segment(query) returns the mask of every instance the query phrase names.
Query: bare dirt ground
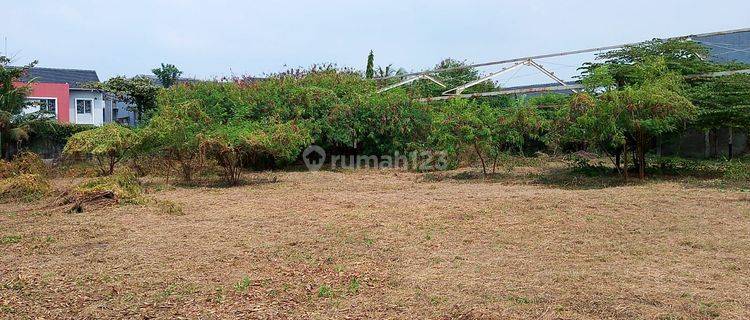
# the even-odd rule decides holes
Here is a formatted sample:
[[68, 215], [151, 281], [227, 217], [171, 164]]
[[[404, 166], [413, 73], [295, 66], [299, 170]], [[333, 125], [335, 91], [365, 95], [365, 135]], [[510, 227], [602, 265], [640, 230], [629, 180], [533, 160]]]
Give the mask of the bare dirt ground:
[[235, 188], [170, 188], [149, 194], [157, 203], [125, 205], [77, 214], [39, 210], [28, 204], [0, 204], [0, 318], [204, 318], [288, 318], [325, 319], [329, 318], [544, 319], [654, 318], [661, 319], [723, 318], [732, 319], [750, 318], [750, 193], [736, 191], [694, 187], [678, 182], [660, 182], [588, 189], [519, 182], [448, 179], [436, 181], [414, 173], [368, 170], [355, 172], [277, 172], [278, 182], [251, 184]]

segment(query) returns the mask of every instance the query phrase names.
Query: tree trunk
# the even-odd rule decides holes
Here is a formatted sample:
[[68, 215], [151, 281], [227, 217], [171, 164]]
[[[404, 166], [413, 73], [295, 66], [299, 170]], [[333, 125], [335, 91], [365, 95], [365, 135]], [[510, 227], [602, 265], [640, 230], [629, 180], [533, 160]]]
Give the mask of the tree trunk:
[[474, 144], [475, 150], [477, 154], [480, 159], [482, 166], [483, 171], [483, 175], [486, 176], [487, 174], [486, 165], [483, 157], [476, 141], [474, 141]]
[[716, 130], [715, 128], [714, 142], [715, 148], [714, 157], [719, 157], [720, 153], [720, 140], [719, 138], [720, 130], [718, 127]]
[[638, 158], [639, 174], [639, 179], [644, 181], [645, 177], [645, 163], [646, 165], [645, 156], [645, 146], [646, 142], [645, 135], [641, 130], [639, 133], [639, 137], [637, 147]]
[[111, 175], [114, 173], [114, 170], [116, 162], [116, 158], [110, 157], [108, 173]]
[[624, 168], [623, 167], [624, 175], [624, 180], [626, 184], [628, 181], [629, 174], [628, 169], [628, 159], [629, 157], [628, 152], [627, 141], [626, 141], [623, 147], [623, 152], [624, 158], [623, 156]]
[[656, 139], [656, 149], [657, 157], [661, 158], [662, 154], [662, 147], [661, 140], [661, 136], [657, 136]]
[[616, 169], [618, 172], [619, 174], [621, 167], [621, 153], [622, 151], [618, 149], [618, 150], [615, 151], [615, 163]]
[[644, 181], [645, 177], [645, 167], [646, 163], [645, 158], [645, 147], [643, 146], [643, 142], [640, 143], [638, 154], [639, 152], [638, 158], [639, 156], [639, 179]]
[[728, 128], [728, 133], [729, 137], [728, 138], [728, 156], [729, 160], [732, 160], [733, 158], [733, 128], [729, 127], [731, 128]]
[[710, 130], [708, 129], [706, 129], [704, 133], [704, 145], [705, 143], [704, 155], [706, 159], [710, 158]]

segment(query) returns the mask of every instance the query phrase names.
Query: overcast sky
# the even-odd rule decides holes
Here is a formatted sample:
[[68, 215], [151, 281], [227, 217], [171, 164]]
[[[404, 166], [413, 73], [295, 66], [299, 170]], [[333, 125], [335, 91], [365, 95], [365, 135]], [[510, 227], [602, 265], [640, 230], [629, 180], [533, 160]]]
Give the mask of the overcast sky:
[[[0, 0], [3, 13], [0, 22], [0, 37], [7, 37], [7, 48], [18, 64], [38, 59], [40, 67], [95, 69], [103, 80], [115, 75], [132, 75], [148, 73], [161, 62], [174, 63], [189, 76], [205, 78], [227, 75], [260, 74], [281, 71], [287, 66], [306, 66], [326, 61], [363, 69], [369, 49], [375, 50], [377, 65], [393, 64], [408, 70], [419, 70], [432, 66], [446, 56], [474, 62], [639, 41], [655, 38], [750, 27], [750, 0], [722, 1], [655, 0], [605, 1], [437, 1], [382, 0], [370, 1], [265, 1], [132, 0], [128, 1], [84, 0]], [[562, 75], [569, 76], [583, 57], [539, 61]], [[513, 76], [520, 79], [533, 72], [525, 70]]]

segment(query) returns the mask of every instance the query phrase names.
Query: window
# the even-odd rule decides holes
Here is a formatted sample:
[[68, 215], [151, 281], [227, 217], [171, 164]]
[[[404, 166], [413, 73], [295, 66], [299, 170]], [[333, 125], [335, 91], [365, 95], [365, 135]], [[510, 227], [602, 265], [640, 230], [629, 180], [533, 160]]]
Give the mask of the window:
[[80, 100], [76, 99], [76, 109], [78, 114], [91, 114], [92, 112], [92, 106], [93, 100], [84, 99]]
[[57, 100], [54, 98], [28, 98], [27, 103], [29, 106], [38, 107], [40, 112], [48, 112], [52, 114], [52, 115], [56, 114], [56, 104]]

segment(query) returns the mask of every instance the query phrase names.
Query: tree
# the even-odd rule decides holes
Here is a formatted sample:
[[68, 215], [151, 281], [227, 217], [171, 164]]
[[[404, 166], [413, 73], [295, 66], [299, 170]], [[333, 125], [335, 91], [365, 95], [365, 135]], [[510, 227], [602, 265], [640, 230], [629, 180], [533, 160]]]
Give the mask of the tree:
[[690, 95], [693, 102], [700, 108], [695, 124], [700, 128], [708, 130], [725, 127], [729, 129], [728, 154], [729, 159], [733, 158], [733, 130], [750, 128], [750, 75], [744, 74], [736, 74], [734, 75], [711, 78], [697, 78], [690, 81]]
[[156, 98], [160, 88], [153, 84], [152, 80], [145, 76], [137, 76], [132, 78], [128, 78], [123, 76], [118, 76], [110, 79], [103, 83], [90, 84], [92, 87], [104, 90], [113, 94], [120, 100], [130, 104], [129, 111], [136, 113], [137, 120], [142, 123], [156, 110], [157, 105]]
[[[430, 136], [431, 144], [435, 147], [446, 152], [450, 156], [456, 156], [466, 150], [471, 150], [481, 162], [483, 175], [487, 175], [491, 164], [492, 173], [495, 173], [498, 162], [503, 156], [509, 155], [515, 151], [522, 152], [526, 140], [538, 137], [544, 125], [544, 121], [535, 107], [522, 104], [503, 109], [495, 108], [486, 103], [480, 103], [474, 100], [460, 99], [451, 99], [435, 111], [433, 124], [434, 130]], [[506, 168], [512, 168], [509, 163], [505, 163]]]
[[[628, 66], [627, 80], [623, 86], [605, 86], [617, 82], [607, 66], [599, 66], [588, 77], [598, 77], [597, 81], [585, 81], [588, 85], [592, 85], [600, 91], [594, 106], [588, 109], [584, 115], [578, 119], [577, 123], [581, 132], [588, 136], [590, 141], [600, 141], [609, 135], [612, 143], [623, 147], [626, 161], [628, 157], [627, 147], [631, 145], [640, 179], [645, 179], [646, 153], [652, 138], [677, 130], [678, 126], [695, 117], [697, 109], [683, 93], [684, 82], [681, 75], [668, 69], [666, 59], [659, 57], [646, 59]], [[627, 164], [624, 173], [627, 180]]]
[[374, 74], [374, 54], [372, 50], [371, 50], [367, 58], [367, 62], [365, 75], [366, 79], [370, 79], [373, 78]]
[[140, 141], [139, 135], [130, 128], [115, 123], [111, 123], [100, 127], [74, 134], [68, 141], [62, 153], [73, 156], [90, 155], [97, 161], [102, 175], [110, 175], [114, 173], [115, 165], [129, 155], [130, 150], [139, 145]]
[[199, 151], [201, 140], [201, 134], [207, 132], [212, 127], [213, 122], [196, 101], [190, 101], [184, 102], [174, 98], [173, 92], [168, 91], [160, 96], [160, 109], [143, 130], [143, 148], [152, 154], [165, 157], [171, 162], [176, 162], [185, 182], [191, 182], [194, 173], [201, 163]]
[[4, 158], [8, 155], [6, 146], [11, 142], [18, 142], [28, 139], [30, 129], [27, 122], [34, 120], [34, 116], [23, 116], [22, 112], [26, 104], [25, 100], [30, 91], [29, 83], [22, 86], [17, 86], [13, 83], [19, 82], [29, 69], [36, 65], [36, 61], [20, 68], [7, 66], [12, 61], [4, 56], [0, 56], [0, 158]]
[[596, 59], [601, 62], [585, 63], [582, 69], [584, 78], [590, 76], [592, 72], [601, 66], [607, 66], [609, 73], [616, 86], [623, 87], [629, 83], [638, 81], [637, 65], [658, 58], [663, 59], [666, 69], [683, 76], [724, 70], [737, 67], [732, 65], [724, 66], [716, 65], [706, 59], [710, 52], [707, 47], [697, 42], [688, 40], [662, 40], [657, 39], [635, 45], [626, 46], [622, 48], [598, 54]]
[[[433, 77], [445, 84], [447, 88], [444, 88], [430, 81], [418, 81], [409, 86], [407, 90], [414, 96], [418, 98], [440, 96], [445, 91], [478, 79], [482, 76], [476, 68], [463, 68], [445, 71], [433, 74]], [[487, 80], [465, 90], [464, 93], [472, 93], [493, 91], [497, 89], [495, 83], [491, 80]], [[448, 58], [443, 60], [434, 67], [433, 70], [451, 69], [465, 66], [466, 62]], [[491, 102], [491, 100], [477, 99], [483, 102]], [[508, 101], [500, 101], [503, 103]], [[496, 101], [499, 99], [492, 99]]]
[[175, 65], [169, 64], [161, 63], [161, 67], [159, 68], [152, 69], [153, 74], [159, 79], [163, 87], [168, 88], [177, 83], [179, 77], [183, 72], [178, 69]]

